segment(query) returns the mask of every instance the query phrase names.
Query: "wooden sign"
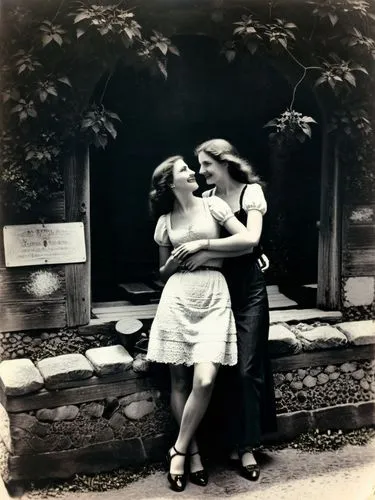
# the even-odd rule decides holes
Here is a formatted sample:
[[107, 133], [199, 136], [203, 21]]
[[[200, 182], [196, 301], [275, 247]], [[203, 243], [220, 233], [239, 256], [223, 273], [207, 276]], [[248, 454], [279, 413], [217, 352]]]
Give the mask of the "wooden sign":
[[58, 264], [86, 262], [86, 251], [84, 233], [84, 227], [82, 222], [74, 222], [72, 223], [39, 224], [4, 226], [3, 230], [5, 257], [5, 263], [7, 267], [14, 267], [49, 264]]

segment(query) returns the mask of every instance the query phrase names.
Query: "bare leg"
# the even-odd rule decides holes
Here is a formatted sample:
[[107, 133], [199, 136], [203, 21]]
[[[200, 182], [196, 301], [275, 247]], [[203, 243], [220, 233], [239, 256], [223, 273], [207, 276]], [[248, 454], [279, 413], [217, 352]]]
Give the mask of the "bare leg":
[[[187, 367], [183, 365], [170, 365], [171, 385], [171, 406], [172, 412], [179, 426], [180, 426], [185, 405], [191, 391], [192, 385], [191, 374], [191, 370]], [[200, 457], [199, 455], [194, 455], [190, 460], [190, 471], [193, 472], [200, 470], [203, 468]], [[192, 453], [198, 450], [198, 446], [194, 435], [190, 443], [190, 450]], [[171, 472], [174, 474], [182, 474], [184, 471], [174, 467], [176, 461], [174, 458]]]
[[[185, 405], [182, 416], [179, 434], [175, 444], [175, 448], [182, 453], [187, 453], [192, 439], [207, 409], [211, 397], [215, 379], [219, 369], [219, 365], [209, 362], [205, 363], [200, 363], [194, 366], [193, 387]], [[185, 457], [178, 456], [173, 459], [173, 474], [179, 474], [183, 473], [184, 467]]]

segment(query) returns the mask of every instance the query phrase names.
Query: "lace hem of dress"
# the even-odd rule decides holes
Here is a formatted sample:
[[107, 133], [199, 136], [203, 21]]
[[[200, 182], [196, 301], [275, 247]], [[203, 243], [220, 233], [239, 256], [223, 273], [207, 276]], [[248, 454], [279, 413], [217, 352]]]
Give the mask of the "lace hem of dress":
[[209, 362], [232, 366], [237, 364], [237, 345], [233, 342], [225, 343], [219, 342], [221, 348], [218, 348], [218, 344], [213, 342], [197, 345], [192, 348], [179, 343], [171, 342], [163, 342], [163, 345], [149, 345], [149, 349], [146, 358], [149, 361], [167, 364], [191, 366], [198, 363]]

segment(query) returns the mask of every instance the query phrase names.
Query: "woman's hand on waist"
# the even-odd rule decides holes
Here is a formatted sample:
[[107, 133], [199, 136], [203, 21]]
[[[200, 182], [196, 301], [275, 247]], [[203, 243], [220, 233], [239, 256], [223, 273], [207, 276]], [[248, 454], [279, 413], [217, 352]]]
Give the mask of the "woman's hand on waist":
[[192, 255], [189, 256], [184, 262], [184, 267], [185, 267], [190, 271], [194, 271], [196, 268], [206, 264], [210, 259], [210, 253], [204, 250], [200, 250], [202, 251], [197, 252]]
[[186, 258], [191, 255], [202, 250], [207, 249], [209, 243], [207, 239], [198, 240], [192, 241], [182, 244], [172, 251], [172, 256], [176, 259], [180, 261], [185, 261]]

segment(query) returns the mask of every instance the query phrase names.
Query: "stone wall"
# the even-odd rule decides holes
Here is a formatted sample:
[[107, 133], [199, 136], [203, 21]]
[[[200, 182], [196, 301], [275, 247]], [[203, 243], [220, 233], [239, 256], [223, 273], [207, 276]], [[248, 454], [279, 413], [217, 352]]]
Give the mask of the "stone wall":
[[[162, 459], [165, 450], [177, 431], [169, 409], [168, 370], [151, 368], [142, 355], [132, 358], [122, 345], [115, 345], [89, 349], [83, 354], [68, 354], [46, 358], [34, 363], [29, 359], [14, 359], [0, 362], [0, 433], [8, 451], [7, 470], [3, 471], [6, 480], [40, 477], [67, 477], [76, 473], [104, 470]], [[279, 427], [278, 433], [265, 439], [290, 439], [317, 426], [321, 428], [354, 428], [375, 423], [375, 329], [372, 320], [331, 325], [322, 323], [275, 324], [271, 326], [269, 346], [272, 356]]]

